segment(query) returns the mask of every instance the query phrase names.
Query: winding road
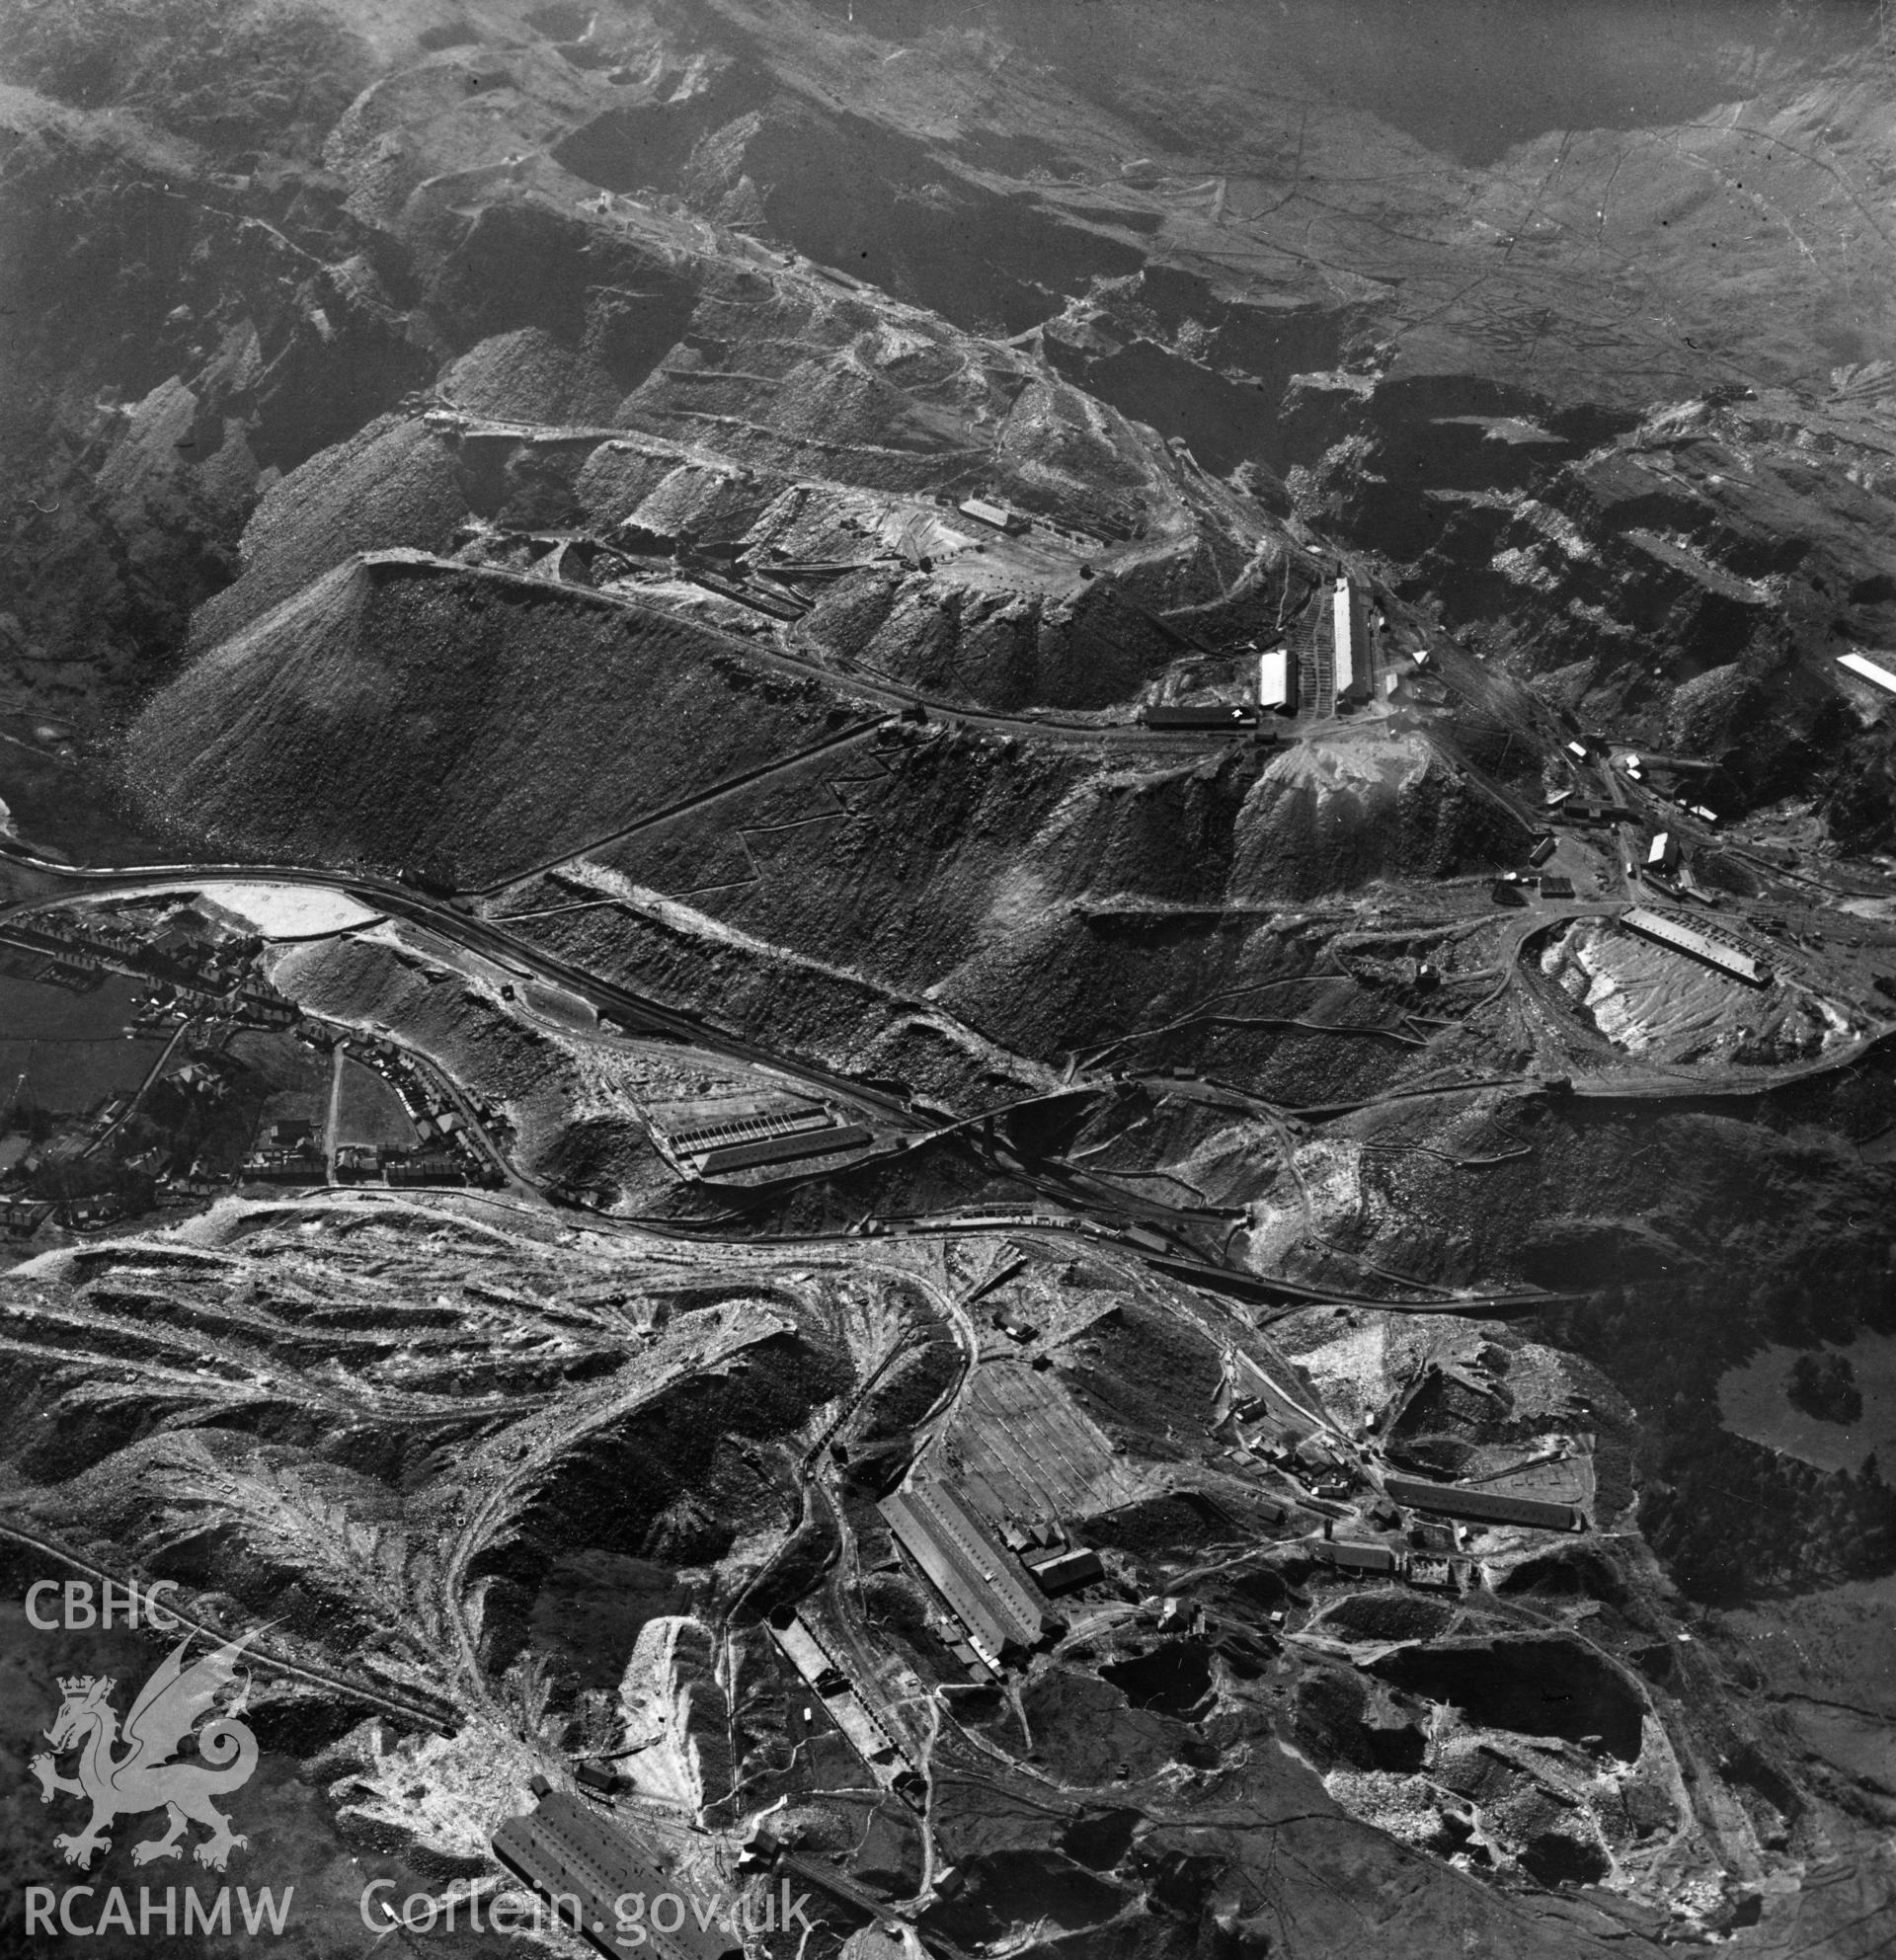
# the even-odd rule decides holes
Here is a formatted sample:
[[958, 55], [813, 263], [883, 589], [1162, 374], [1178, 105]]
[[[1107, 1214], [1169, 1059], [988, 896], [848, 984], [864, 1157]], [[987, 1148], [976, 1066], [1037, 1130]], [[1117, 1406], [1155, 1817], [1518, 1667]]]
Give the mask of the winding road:
[[[30, 889], [0, 906], [0, 922], [65, 903], [126, 899], [228, 882], [290, 885], [342, 894], [371, 910], [427, 930], [515, 976], [561, 987], [635, 1035], [680, 1044], [793, 1080], [810, 1092], [844, 1105], [894, 1135], [897, 1151], [952, 1136], [1013, 1181], [1053, 1201], [1072, 1217], [1060, 1228], [1103, 1236], [1158, 1272], [1206, 1289], [1275, 1304], [1310, 1299], [1405, 1313], [1494, 1313], [1544, 1309], [1569, 1296], [1537, 1289], [1430, 1297], [1390, 1296], [1252, 1271], [1210, 1258], [1179, 1238], [1205, 1221], [1198, 1213], [1104, 1182], [1057, 1158], [1024, 1162], [985, 1133], [980, 1119], [958, 1119], [917, 1107], [899, 1094], [765, 1049], [701, 1017], [601, 979], [522, 940], [474, 910], [470, 899], [431, 895], [397, 879], [300, 865], [197, 863], [112, 867], [58, 863], [39, 856], [15, 840], [0, 837], [0, 869], [10, 866]], [[1754, 1098], [1786, 1083], [1849, 1065], [1896, 1030], [1895, 1022], [1831, 1054], [1770, 1073], [1709, 1070], [1694, 1078], [1666, 1070], [1549, 1078], [1531, 1074], [1393, 1088], [1375, 1097], [1299, 1109], [1281, 1108], [1229, 1084], [1154, 1078], [1148, 1086], [1249, 1110], [1273, 1123], [1321, 1121], [1384, 1103], [1501, 1089], [1611, 1100]], [[695, 1227], [654, 1217], [614, 1219], [598, 1215], [593, 1223], [701, 1243], [733, 1226], [730, 1217]], [[981, 1220], [912, 1218], [884, 1220], [881, 1228], [908, 1236], [980, 1230]], [[1174, 1242], [1155, 1248], [1125, 1241], [1128, 1220], [1162, 1227]], [[1514, 957], [1534, 933], [1569, 915], [1566, 908], [1553, 908], [1522, 922]], [[502, 1163], [515, 1198], [544, 1204], [547, 1196]], [[756, 1243], [825, 1243], [822, 1235], [746, 1234]], [[874, 723], [838, 733], [835, 743], [859, 739]], [[1600, 913], [1600, 905], [1576, 905], [1571, 915]], [[739, 785], [726, 784], [704, 794], [714, 798]]]

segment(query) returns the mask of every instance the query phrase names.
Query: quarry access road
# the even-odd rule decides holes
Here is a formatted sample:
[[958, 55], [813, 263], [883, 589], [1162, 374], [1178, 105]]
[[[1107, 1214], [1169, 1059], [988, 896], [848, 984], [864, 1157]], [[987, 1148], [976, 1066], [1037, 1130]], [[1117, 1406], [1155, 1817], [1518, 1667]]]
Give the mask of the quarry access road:
[[[1164, 730], [1046, 709], [1008, 711], [941, 699], [854, 665], [830, 666], [795, 652], [776, 641], [764, 642], [697, 619], [650, 599], [608, 589], [562, 584], [498, 567], [471, 565], [412, 549], [400, 548], [359, 554], [361, 563], [398, 565], [415, 571], [481, 580], [541, 600], [563, 599], [675, 627], [682, 625], [713, 638], [736, 659], [801, 681], [816, 680], [834, 693], [870, 701], [897, 713], [920, 709], [929, 719], [995, 729], [1005, 734], [1107, 744], [1160, 754], [1201, 752], [1209, 745], [1255, 738], [1260, 731], [1248, 725], [1207, 730]], [[561, 859], [583, 855], [591, 846], [583, 846]]]
[[476, 915], [395, 880], [300, 866], [242, 864], [182, 864], [123, 867], [66, 865], [40, 859], [9, 839], [0, 839], [0, 857], [79, 888], [68, 893], [44, 892], [0, 907], [0, 921], [72, 900], [97, 901], [224, 882], [291, 884], [340, 892], [374, 910], [404, 920], [480, 955], [521, 979], [545, 980], [569, 991], [637, 1033], [672, 1039], [750, 1065], [761, 1065], [795, 1078], [829, 1096], [871, 1112], [905, 1133], [945, 1128], [945, 1120], [910, 1108], [904, 1099], [804, 1062], [790, 1062], [739, 1037], [723, 1034], [690, 1011], [669, 1007], [598, 978], [525, 943]]
[[[807, 1088], [877, 1117], [911, 1144], [966, 1125], [911, 1107], [906, 1099], [715, 1031], [693, 1013], [649, 1000], [519, 941], [491, 922], [394, 880], [296, 866], [176, 864], [140, 867], [62, 866], [0, 838], [0, 861], [11, 861], [69, 888], [72, 899], [95, 900], [220, 882], [276, 882], [339, 891], [375, 910], [433, 932], [520, 976], [560, 985], [634, 1032], [670, 1039], [797, 1080]], [[1216, 1291], [1266, 1302], [1320, 1301], [1393, 1312], [1481, 1315], [1545, 1309], [1572, 1296], [1533, 1290], [1456, 1298], [1391, 1297], [1249, 1273], [1177, 1247], [1155, 1252], [1125, 1243], [1122, 1249], [1157, 1272]], [[1850, 1063], [1894, 1028], [1833, 1056], [1784, 1070], [1765, 1081], [1652, 1079], [1498, 1077], [1476, 1082], [1396, 1089], [1361, 1104], [1273, 1113], [1306, 1119], [1347, 1113], [1348, 1108], [1492, 1086], [1603, 1099], [1691, 1100], [1758, 1096], [1774, 1087]], [[1104, 1192], [1093, 1180], [1050, 1164], [1012, 1167], [1026, 1185], [1079, 1211], [1108, 1210], [1119, 1217], [1149, 1220], [1180, 1231], [1202, 1221], [1179, 1208], [1114, 1188]], [[0, 908], [0, 920], [61, 902], [59, 892], [43, 892]], [[980, 1229], [969, 1222], [935, 1228], [919, 1219], [889, 1223], [904, 1235]], [[641, 1229], [690, 1240], [706, 1237], [662, 1220], [626, 1220]], [[1087, 1217], [1071, 1228], [1119, 1245], [1115, 1229]]]
[[[279, 1656], [269, 1648], [251, 1644], [246, 1651], [246, 1661], [309, 1683], [359, 1705], [374, 1707], [444, 1736], [453, 1737], [464, 1718], [460, 1707], [443, 1696], [435, 1707], [408, 1699], [383, 1686], [360, 1684], [305, 1661]], [[0, 1522], [0, 1537], [47, 1556], [102, 1583], [126, 1592], [139, 1590], [138, 1576], [99, 1564], [52, 1537], [10, 1521]], [[199, 1618], [171, 1602], [162, 1608], [171, 1619], [201, 1634], [209, 1647], [221, 1646], [228, 1636], [224, 1628]]]
[[[851, 723], [823, 739], [750, 770], [728, 777], [573, 850], [565, 850], [492, 884], [470, 889], [483, 898], [498, 898], [546, 874], [608, 848], [642, 832], [754, 787], [813, 758], [860, 743], [897, 720], [887, 713]], [[490, 922], [506, 924], [505, 916]]]
[[[342, 892], [367, 907], [432, 931], [521, 977], [560, 984], [636, 1033], [676, 1041], [795, 1078], [820, 1093], [872, 1113], [901, 1132], [930, 1134], [964, 1127], [955, 1121], [912, 1108], [906, 1099], [800, 1060], [790, 1061], [740, 1037], [721, 1033], [691, 1010], [670, 1007], [587, 972], [524, 942], [456, 902], [431, 896], [395, 879], [324, 868], [247, 863], [186, 863], [121, 867], [64, 864], [40, 857], [11, 838], [0, 837], [0, 862], [11, 862], [58, 884], [77, 885], [72, 898], [135, 897], [147, 892], [214, 882], [282, 883]], [[1853, 1064], [1896, 1031], [1896, 1022], [1823, 1056], [1758, 1076], [1736, 1077], [1728, 1070], [1709, 1071], [1701, 1078], [1592, 1073], [1485, 1078], [1465, 1083], [1398, 1088], [1356, 1102], [1276, 1111], [1278, 1115], [1316, 1121], [1390, 1102], [1492, 1086], [1602, 1100], [1747, 1099]], [[1523, 939], [1566, 916], [1597, 915], [1615, 907], [1582, 905], [1521, 920]], [[61, 901], [54, 889], [0, 906], [0, 919], [38, 910]], [[1127, 1200], [1118, 1209], [1158, 1216], [1170, 1215], [1172, 1207]]]
[[[290, 884], [342, 893], [368, 907], [437, 934], [527, 980], [543, 980], [567, 989], [637, 1033], [675, 1040], [750, 1065], [765, 1066], [866, 1111], [906, 1133], [960, 1130], [966, 1123], [917, 1110], [903, 1098], [803, 1061], [790, 1061], [740, 1037], [719, 1032], [692, 1010], [666, 1006], [527, 944], [453, 901], [433, 897], [399, 880], [323, 868], [251, 863], [182, 863], [136, 866], [92, 866], [44, 860], [12, 838], [0, 837], [0, 863], [12, 863], [53, 881], [77, 885], [73, 899], [122, 897], [219, 882]], [[1896, 1033], [1896, 1020], [1835, 1051], [1756, 1076], [1737, 1076], [1730, 1069], [1709, 1070], [1701, 1077], [1585, 1073], [1525, 1075], [1388, 1091], [1357, 1102], [1278, 1110], [1280, 1116], [1318, 1120], [1394, 1101], [1486, 1087], [1507, 1087], [1599, 1100], [1748, 1099], [1854, 1064]], [[1608, 914], [1620, 908], [1610, 904], [1567, 907], [1522, 920], [1523, 938], [1565, 917]], [[62, 902], [59, 891], [42, 891], [0, 906], [0, 921]], [[1121, 1210], [1146, 1210], [1130, 1200]], [[1154, 1216], [1172, 1209], [1151, 1204]]]
[[[1630, 1101], [1750, 1099], [1854, 1065], [1896, 1033], [1896, 1018], [1886, 1018], [1868, 1032], [1805, 1059], [1749, 1071], [1717, 1064], [1688, 1075], [1651, 1062], [1627, 1064], [1626, 1070], [1541, 1070], [1521, 1079], [1524, 1087], [1540, 1086], [1544, 1092], [1592, 1100]], [[1543, 930], [1584, 917], [1617, 919], [1650, 900], [1636, 891], [1629, 902], [1602, 901], [1565, 903], [1543, 909], [1521, 921], [1507, 963], [1507, 984], [1543, 1014], [1522, 973], [1521, 962], [1531, 942]], [[1560, 1031], [1549, 1023], [1543, 1031], [1557, 1045]]]

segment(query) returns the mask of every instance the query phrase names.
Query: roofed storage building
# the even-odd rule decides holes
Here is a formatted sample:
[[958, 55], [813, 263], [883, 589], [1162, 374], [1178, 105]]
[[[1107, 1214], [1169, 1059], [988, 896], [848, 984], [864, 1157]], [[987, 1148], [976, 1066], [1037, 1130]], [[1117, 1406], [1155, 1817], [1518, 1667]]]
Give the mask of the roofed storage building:
[[772, 1622], [771, 1631], [780, 1649], [834, 1720], [838, 1729], [883, 1784], [894, 1784], [909, 1767], [898, 1742], [859, 1694], [835, 1661], [801, 1615], [793, 1614], [781, 1624]]
[[1259, 654], [1257, 700], [1258, 710], [1286, 714], [1296, 713], [1297, 707], [1298, 668], [1287, 648], [1279, 648]]
[[992, 1538], [975, 1512], [948, 1485], [918, 1483], [882, 1501], [880, 1509], [902, 1546], [918, 1565], [968, 1630], [982, 1658], [997, 1657], [1009, 1648], [1036, 1646], [1048, 1628], [1043, 1607], [1004, 1549]]
[[1581, 1529], [1584, 1522], [1572, 1505], [1510, 1495], [1480, 1488], [1438, 1484], [1393, 1476], [1384, 1479], [1384, 1490], [1391, 1500], [1408, 1508], [1480, 1523], [1509, 1525], [1563, 1531]]
[[970, 498], [959, 503], [956, 508], [962, 514], [1010, 535], [1025, 533], [1031, 526], [1031, 520], [1006, 507], [988, 499]]
[[1310, 1549], [1316, 1558], [1340, 1569], [1365, 1572], [1394, 1573], [1398, 1568], [1397, 1555], [1385, 1544], [1360, 1541], [1318, 1539], [1311, 1542]]
[[536, 1777], [537, 1809], [506, 1820], [494, 1833], [490, 1843], [497, 1859], [551, 1905], [558, 1924], [585, 1933], [597, 1948], [617, 1960], [645, 1946], [644, 1960], [725, 1960], [742, 1955], [742, 1942], [716, 1921], [701, 1930], [692, 1912], [684, 1914], [676, 1930], [663, 1930], [646, 1910], [637, 1925], [619, 1935], [617, 1901], [631, 1894], [647, 1905], [662, 1893], [680, 1890], [636, 1843], [571, 1794], [553, 1790]]
[[1051, 1596], [1103, 1580], [1105, 1576], [1103, 1563], [1095, 1549], [1083, 1546], [1065, 1546], [1028, 1554], [1024, 1560], [1041, 1590]]
[[724, 1173], [781, 1163], [787, 1163], [861, 1148], [873, 1140], [871, 1132], [860, 1126], [835, 1126], [711, 1149], [701, 1157], [700, 1176], [714, 1177]]
[[1355, 628], [1355, 599], [1348, 576], [1339, 576], [1334, 583], [1332, 593], [1332, 626], [1334, 688], [1337, 702], [1358, 702], [1368, 697], [1372, 677], [1366, 649], [1358, 646]]
[[1697, 959], [1752, 986], [1765, 986], [1771, 981], [1771, 972], [1747, 952], [1725, 940], [1665, 914], [1643, 907], [1633, 907], [1621, 919], [1626, 928], [1658, 944]]
[[1839, 657], [1838, 664], [1888, 692], [1896, 693], [1896, 674], [1887, 667], [1860, 655], [1853, 653]]
[[1241, 729], [1255, 725], [1258, 717], [1257, 707], [1249, 704], [1222, 703], [1149, 706], [1144, 712], [1145, 725], [1153, 729], [1202, 730]]
[[666, 1138], [674, 1153], [697, 1154], [719, 1147], [751, 1142], [832, 1126], [834, 1119], [826, 1108], [762, 1112], [673, 1133]]

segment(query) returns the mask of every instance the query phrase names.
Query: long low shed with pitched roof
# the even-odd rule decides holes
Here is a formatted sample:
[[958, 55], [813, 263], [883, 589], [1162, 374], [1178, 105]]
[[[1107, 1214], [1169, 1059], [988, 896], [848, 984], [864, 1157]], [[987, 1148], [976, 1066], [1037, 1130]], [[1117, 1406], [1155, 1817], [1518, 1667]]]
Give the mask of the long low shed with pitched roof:
[[969, 1630], [984, 1658], [998, 1656], [1008, 1647], [1037, 1645], [1046, 1628], [1046, 1614], [1038, 1597], [970, 1507], [944, 1483], [917, 1483], [881, 1501], [880, 1510], [900, 1541]]
[[1634, 907], [1626, 912], [1621, 921], [1628, 929], [1671, 950], [1686, 954], [1751, 985], [1765, 986], [1771, 979], [1770, 971], [1746, 952], [1682, 921], [1644, 907]]
[[680, 1886], [621, 1832], [570, 1794], [537, 1784], [538, 1807], [531, 1813], [507, 1819], [493, 1834], [490, 1846], [500, 1862], [552, 1905], [556, 1924], [582, 1932], [603, 1952], [619, 1960], [645, 1948], [639, 1960], [741, 1960], [743, 1942], [716, 1921], [700, 1928], [694, 1914], [686, 1913], [675, 1929], [663, 1929], [645, 1913], [639, 1924], [619, 1933], [617, 1901], [634, 1895], [648, 1908], [652, 1900]]
[[790, 1162], [861, 1148], [874, 1141], [871, 1132], [860, 1126], [837, 1126], [808, 1130], [795, 1135], [782, 1135], [756, 1141], [711, 1149], [702, 1156], [700, 1175], [711, 1178], [730, 1171]]
[[840, 1732], [883, 1783], [889, 1782], [908, 1766], [899, 1743], [854, 1688], [833, 1658], [800, 1615], [792, 1615], [780, 1625], [772, 1621], [771, 1631], [779, 1647], [834, 1720]]
[[1513, 1525], [1564, 1531], [1581, 1529], [1585, 1521], [1572, 1505], [1465, 1486], [1443, 1485], [1415, 1479], [1387, 1476], [1382, 1484], [1387, 1496], [1398, 1505], [1475, 1522]]

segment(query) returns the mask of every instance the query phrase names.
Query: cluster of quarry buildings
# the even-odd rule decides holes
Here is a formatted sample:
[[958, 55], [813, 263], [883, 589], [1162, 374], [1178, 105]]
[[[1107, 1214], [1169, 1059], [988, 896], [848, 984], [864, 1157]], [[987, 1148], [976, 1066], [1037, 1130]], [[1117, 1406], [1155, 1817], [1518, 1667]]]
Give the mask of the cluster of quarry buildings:
[[[1708, 830], [1719, 824], [1717, 813], [1696, 798], [1703, 793], [1693, 786], [1712, 765], [1677, 756], [1646, 757], [1628, 749], [1615, 754], [1605, 738], [1577, 733], [1564, 745], [1576, 781], [1546, 793], [1544, 804], [1547, 823], [1561, 827], [1619, 829], [1625, 853], [1621, 867], [1627, 887], [1648, 889], [1662, 903], [1634, 903], [1620, 915], [1620, 926], [1669, 952], [1689, 958], [1748, 986], [1763, 988], [1774, 982], [1775, 971], [1743, 936], [1707, 915], [1720, 904], [1719, 895], [1698, 882], [1675, 822], [1656, 826], [1624, 798], [1620, 778], [1638, 794], [1672, 806]], [[1527, 888], [1537, 888], [1542, 901], [1569, 901], [1577, 896], [1571, 875], [1548, 868], [1561, 843], [1555, 827], [1537, 832], [1524, 871], [1504, 873], [1492, 886], [1496, 902], [1521, 905]], [[1602, 764], [1618, 787], [1609, 798], [1584, 793], [1584, 770]], [[1672, 777], [1670, 794], [1648, 780], [1654, 772]], [[1681, 909], [1690, 902], [1698, 908], [1696, 913]]]
[[[963, 1398], [975, 1422], [948, 1455], [933, 1445], [877, 1507], [895, 1558], [938, 1603], [931, 1621], [968, 1686], [1002, 1685], [1094, 1611], [1126, 1624], [1127, 1569], [1084, 1540], [1087, 1528], [1047, 1515], [1047, 1494], [1068, 1476], [1084, 1483], [1087, 1417], [1017, 1357], [997, 1368], [979, 1362]], [[1209, 1416], [1214, 1438], [1227, 1445], [1218, 1460], [1239, 1471], [1267, 1466], [1300, 1495], [1292, 1504], [1247, 1503], [1250, 1516], [1305, 1526], [1304, 1534], [1258, 1544], [1257, 1555], [1341, 1582], [1470, 1590], [1485, 1584], [1482, 1552], [1467, 1541], [1468, 1529], [1573, 1533], [1589, 1528], [1583, 1506], [1556, 1492], [1585, 1486], [1555, 1467], [1541, 1495], [1372, 1469], [1380, 1450], [1357, 1449], [1312, 1420], [1288, 1385], [1234, 1348]], [[493, 1842], [501, 1861], [544, 1900], [571, 1899], [581, 1927], [603, 1952], [618, 1952], [606, 1904], [629, 1892], [655, 1898], [678, 1881], [666, 1852], [579, 1795], [542, 1788], [535, 1811], [503, 1824]], [[793, 1703], [802, 1702], [800, 1736], [832, 1730], [889, 1797], [918, 1809], [927, 1804], [926, 1763], [888, 1700], [889, 1686], [861, 1665], [819, 1598], [779, 1608], [767, 1621]], [[746, 1857], [812, 1882], [857, 1926], [892, 1921], [892, 1910], [823, 1860], [797, 1856], [757, 1830]], [[723, 1960], [732, 1943], [725, 1930], [687, 1919], [661, 1926], [656, 1950], [668, 1960]], [[1216, 1632], [1204, 1611], [1164, 1595], [1137, 1602], [1136, 1615], [1164, 1635]], [[1476, 1394], [1492, 1392], [1481, 1355], [1438, 1357], [1417, 1380], [1418, 1391], [1446, 1372]], [[610, 1786], [587, 1764], [576, 1774], [582, 1790]]]
[[[1032, 537], [1053, 547], [1054, 560], [1083, 582], [1097, 576], [1094, 560], [1146, 533], [1139, 513], [1096, 510], [1085, 533], [1020, 510], [995, 494], [937, 495], [933, 508], [889, 509], [869, 556], [818, 561], [794, 559], [758, 539], [795, 513], [808, 488], [794, 485], [752, 510], [752, 545], [700, 538], [691, 528], [662, 529], [630, 518], [607, 538], [581, 529], [503, 530], [483, 523], [466, 526], [455, 544], [459, 558], [546, 582], [595, 588], [619, 576], [664, 574], [775, 624], [792, 624], [813, 609], [821, 584], [879, 560], [932, 573], [941, 555], [999, 550]], [[1304, 650], [1253, 643], [1251, 677], [1220, 698], [1153, 701], [1140, 712], [1151, 730], [1268, 734], [1273, 718], [1323, 717], [1367, 704], [1376, 690], [1396, 693], [1407, 668], [1428, 666], [1426, 650], [1382, 670], [1375, 654], [1381, 613], [1368, 592], [1339, 570]], [[501, 444], [632, 446], [621, 431], [592, 427], [547, 428], [484, 419], [442, 403], [422, 418], [431, 432], [457, 447]], [[1189, 630], [1121, 592], [1122, 604], [1183, 652], [1213, 654]]]
[[[1274, 720], [1314, 719], [1361, 709], [1380, 693], [1392, 698], [1432, 664], [1427, 648], [1419, 646], [1396, 662], [1378, 650], [1382, 613], [1370, 594], [1340, 571], [1330, 582], [1328, 599], [1300, 650], [1286, 641], [1247, 648], [1245, 658], [1254, 663], [1249, 683], [1236, 689], [1236, 698], [1149, 704], [1141, 715], [1147, 728], [1183, 731], [1247, 731], [1267, 739]], [[1157, 619], [1153, 622], [1202, 654], [1212, 652]]]

